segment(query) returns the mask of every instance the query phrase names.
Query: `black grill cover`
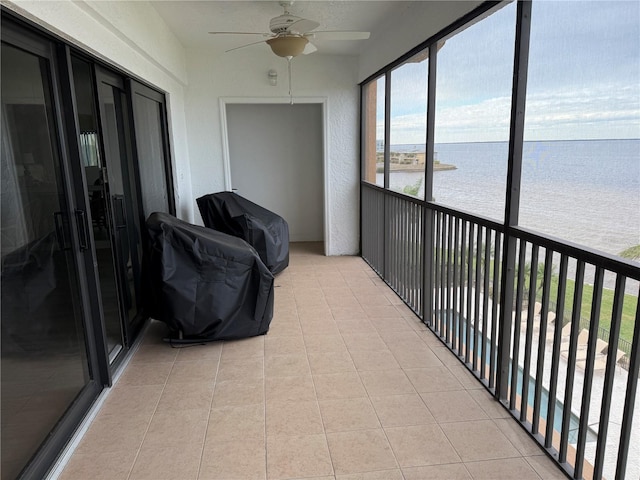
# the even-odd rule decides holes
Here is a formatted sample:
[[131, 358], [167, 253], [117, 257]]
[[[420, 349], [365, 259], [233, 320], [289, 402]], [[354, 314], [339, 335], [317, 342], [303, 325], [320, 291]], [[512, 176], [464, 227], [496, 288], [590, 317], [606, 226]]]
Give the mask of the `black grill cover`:
[[289, 263], [289, 232], [287, 222], [280, 216], [232, 192], [221, 192], [202, 196], [196, 200], [205, 226], [243, 239], [255, 248], [265, 264], [273, 274], [277, 274], [286, 268]]
[[143, 271], [143, 300], [146, 314], [167, 324], [172, 338], [179, 336], [184, 340], [215, 340], [234, 339], [260, 335], [267, 332], [273, 315], [274, 291], [273, 276], [250, 245], [241, 239], [207, 228], [190, 224], [168, 214], [155, 212], [145, 221], [149, 236]]

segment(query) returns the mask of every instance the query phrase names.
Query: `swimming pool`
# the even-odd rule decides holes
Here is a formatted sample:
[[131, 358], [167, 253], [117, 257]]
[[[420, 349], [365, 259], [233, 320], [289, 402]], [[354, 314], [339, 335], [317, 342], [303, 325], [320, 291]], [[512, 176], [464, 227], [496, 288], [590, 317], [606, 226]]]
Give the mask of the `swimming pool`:
[[[580, 417], [571, 411], [570, 418], [568, 441], [571, 445], [577, 443]], [[554, 407], [554, 430], [558, 432], [562, 431], [562, 420], [564, 409], [564, 404], [556, 397]], [[541, 393], [540, 418], [546, 421], [548, 415], [549, 393], [547, 389], [542, 386]], [[533, 409], [535, 393], [535, 377], [529, 375], [528, 380], [528, 396], [527, 405]], [[458, 334], [460, 326], [462, 329], [462, 339], [463, 349], [466, 344], [466, 319], [462, 317], [456, 312], [456, 321], [454, 323]], [[516, 391], [522, 395], [524, 375], [523, 368], [518, 364]], [[485, 346], [485, 363], [488, 368], [490, 364], [491, 346], [491, 341], [488, 337]], [[481, 331], [478, 335], [474, 334], [475, 330], [474, 326], [470, 324], [470, 351], [473, 351], [475, 338], [482, 335]], [[597, 433], [588, 426], [586, 439], [588, 443], [597, 441]], [[511, 370], [514, 361], [510, 361], [510, 366], [509, 379], [512, 379]]]

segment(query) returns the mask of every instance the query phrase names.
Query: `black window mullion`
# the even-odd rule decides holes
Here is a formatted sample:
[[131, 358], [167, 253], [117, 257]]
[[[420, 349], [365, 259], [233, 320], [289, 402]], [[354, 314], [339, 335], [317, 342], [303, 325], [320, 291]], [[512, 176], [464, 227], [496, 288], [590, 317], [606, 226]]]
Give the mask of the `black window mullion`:
[[389, 70], [385, 75], [385, 108], [384, 141], [384, 188], [389, 190], [390, 170], [390, 136], [391, 102], [391, 71]]
[[[164, 156], [163, 168], [164, 168], [167, 193], [168, 209], [170, 214], [175, 215], [176, 211], [174, 186], [173, 169], [170, 145], [168, 127], [168, 118], [166, 98], [164, 94], [158, 91], [144, 85], [133, 79], [128, 79], [127, 84], [127, 90], [130, 95], [129, 102], [131, 114], [133, 121], [133, 129], [137, 135], [136, 128], [138, 114], [138, 110], [136, 106], [135, 99], [136, 95], [144, 97], [157, 103], [160, 115], [162, 144], [162, 149]], [[134, 146], [133, 150], [136, 161], [136, 169], [138, 172], [138, 149], [135, 141], [136, 135], [133, 135], [133, 140]]]
[[509, 306], [513, 304], [514, 296], [514, 282], [517, 239], [511, 233], [511, 228], [518, 226], [522, 163], [528, 63], [531, 20], [531, 1], [522, 1], [517, 4], [514, 58], [514, 70], [512, 92], [509, 147], [506, 187], [504, 226], [504, 251], [501, 281], [502, 288], [500, 297], [501, 311], [496, 379], [496, 397], [506, 402], [509, 379], [511, 325], [510, 310]]

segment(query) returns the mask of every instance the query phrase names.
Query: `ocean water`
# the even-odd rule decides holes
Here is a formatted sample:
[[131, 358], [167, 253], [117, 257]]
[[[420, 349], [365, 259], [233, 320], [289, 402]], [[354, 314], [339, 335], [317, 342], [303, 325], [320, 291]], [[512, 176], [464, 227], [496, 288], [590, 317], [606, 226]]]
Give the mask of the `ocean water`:
[[[524, 142], [523, 163], [519, 224], [537, 231], [615, 255], [629, 247], [640, 244], [640, 139], [625, 140], [554, 141], [544, 142]], [[442, 163], [456, 165], [456, 170], [434, 172], [434, 198], [439, 203], [502, 222], [504, 213], [508, 144], [504, 142], [480, 143], [435, 144], [436, 158]], [[391, 182], [395, 185], [414, 185], [423, 174], [414, 172], [391, 172]], [[391, 151], [424, 151], [424, 147], [417, 145], [391, 145]], [[421, 198], [424, 194], [423, 186], [418, 193]]]
[[[524, 142], [519, 224], [534, 230], [614, 255], [632, 246], [640, 244], [640, 139], [623, 140]], [[434, 172], [434, 197], [438, 203], [502, 222], [504, 213], [508, 144], [503, 142], [436, 144], [437, 159], [442, 163], [456, 165], [456, 170]], [[627, 382], [627, 371], [617, 368], [612, 395], [613, 400], [605, 458], [604, 477], [613, 478]], [[626, 478], [640, 478], [640, 396], [636, 400]], [[594, 373], [592, 401], [588, 423], [597, 427], [604, 382], [601, 371]], [[403, 185], [415, 185], [422, 173], [391, 172], [391, 184], [401, 189]], [[573, 401], [574, 408], [579, 408], [585, 371], [577, 368]], [[424, 151], [424, 147], [417, 145], [391, 145], [391, 151]], [[596, 442], [587, 442], [585, 454], [587, 459], [594, 463]], [[627, 280], [625, 292], [630, 295], [637, 295], [639, 282]], [[545, 382], [549, 381], [551, 355], [545, 355]], [[615, 283], [614, 275], [605, 275], [604, 286], [613, 290]], [[593, 283], [593, 269], [588, 267], [584, 277], [587, 283]], [[575, 262], [569, 262], [569, 279], [575, 274]], [[560, 382], [558, 396], [564, 395], [564, 383]], [[420, 188], [419, 197], [424, 197], [424, 189]]]

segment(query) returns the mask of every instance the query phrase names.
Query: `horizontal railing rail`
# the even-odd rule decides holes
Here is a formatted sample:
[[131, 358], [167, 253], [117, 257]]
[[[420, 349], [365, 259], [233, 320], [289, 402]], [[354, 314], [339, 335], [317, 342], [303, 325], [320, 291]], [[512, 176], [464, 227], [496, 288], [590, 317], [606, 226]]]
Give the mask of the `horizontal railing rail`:
[[544, 248], [549, 248], [558, 253], [567, 255], [583, 262], [601, 266], [602, 268], [619, 273], [628, 278], [640, 281], [640, 268], [638, 263], [624, 258], [612, 255], [584, 246], [563, 240], [522, 227], [512, 227], [511, 230], [514, 237], [539, 245]]
[[[640, 442], [632, 442], [633, 435], [640, 435], [640, 417], [633, 422], [640, 358], [640, 268], [632, 262], [520, 227], [506, 228], [498, 222], [374, 186], [362, 182], [362, 256], [496, 397], [572, 478], [624, 478], [629, 458], [640, 458]], [[515, 268], [502, 273], [506, 242], [515, 246]], [[499, 375], [498, 352], [508, 352], [508, 374]], [[501, 293], [506, 285], [513, 292], [512, 305], [501, 305]], [[501, 332], [510, 332], [509, 337], [501, 338]], [[377, 240], [365, 237], [376, 234]]]

